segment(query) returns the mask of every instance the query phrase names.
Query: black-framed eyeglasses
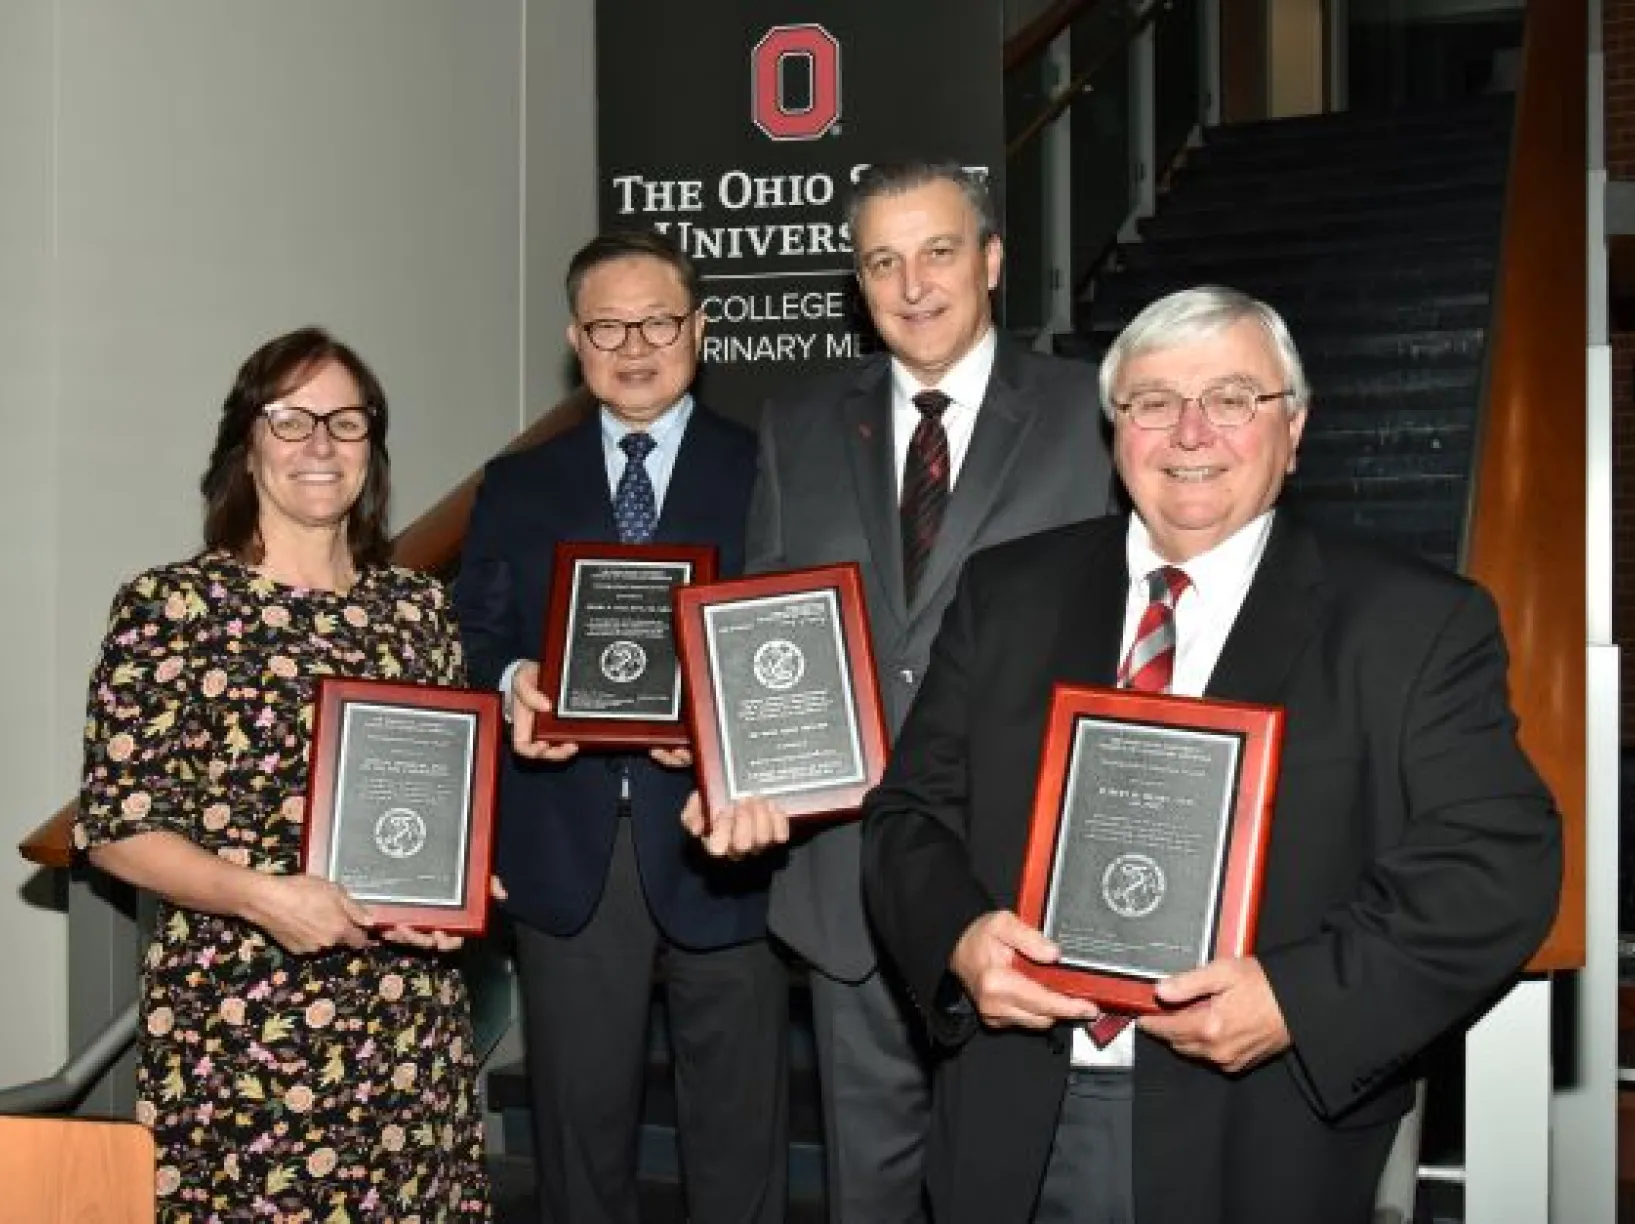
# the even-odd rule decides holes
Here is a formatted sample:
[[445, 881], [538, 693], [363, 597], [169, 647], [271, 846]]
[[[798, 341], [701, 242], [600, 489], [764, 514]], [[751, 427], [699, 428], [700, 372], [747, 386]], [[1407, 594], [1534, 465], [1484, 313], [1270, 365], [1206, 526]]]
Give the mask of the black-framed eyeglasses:
[[627, 321], [612, 319], [601, 319], [580, 323], [580, 329], [595, 349], [607, 352], [617, 351], [626, 345], [632, 332], [639, 331], [644, 341], [655, 349], [672, 346], [680, 336], [684, 324], [694, 311], [679, 315], [656, 314], [637, 321]]
[[267, 405], [261, 411], [274, 438], [288, 442], [300, 442], [309, 439], [321, 423], [333, 441], [345, 443], [364, 441], [372, 434], [374, 414], [368, 407], [344, 407], [321, 413], [295, 406]]
[[1196, 396], [1189, 397], [1168, 389], [1141, 390], [1122, 403], [1114, 402], [1113, 407], [1127, 417], [1135, 427], [1146, 430], [1169, 430], [1179, 425], [1188, 404], [1196, 403], [1209, 423], [1218, 428], [1229, 429], [1244, 426], [1253, 419], [1261, 404], [1293, 397], [1293, 388], [1259, 394], [1251, 387], [1230, 383], [1207, 387]]

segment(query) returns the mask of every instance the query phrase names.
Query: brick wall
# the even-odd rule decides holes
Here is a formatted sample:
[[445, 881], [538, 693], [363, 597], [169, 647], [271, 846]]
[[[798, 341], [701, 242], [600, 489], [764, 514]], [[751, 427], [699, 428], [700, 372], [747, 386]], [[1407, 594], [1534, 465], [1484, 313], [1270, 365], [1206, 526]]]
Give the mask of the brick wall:
[[1635, 180], [1635, 0], [1602, 0], [1604, 64], [1605, 85], [1606, 157], [1609, 176], [1615, 179]]
[[[1635, 746], [1635, 491], [1630, 488], [1635, 467], [1635, 332], [1616, 332], [1612, 334], [1613, 464], [1614, 639], [1623, 647], [1621, 687], [1623, 742]], [[1602, 0], [1606, 161], [1610, 179], [1635, 181], [1635, 0]]]

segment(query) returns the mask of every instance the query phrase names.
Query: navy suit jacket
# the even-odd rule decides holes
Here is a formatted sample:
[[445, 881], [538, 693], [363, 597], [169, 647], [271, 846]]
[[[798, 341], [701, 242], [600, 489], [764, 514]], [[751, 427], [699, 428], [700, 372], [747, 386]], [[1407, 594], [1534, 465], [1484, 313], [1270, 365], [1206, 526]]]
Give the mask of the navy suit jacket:
[[[585, 752], [565, 764], [534, 762], [504, 752], [495, 868], [510, 893], [505, 908], [513, 917], [554, 935], [571, 935], [587, 923], [602, 893], [617, 827], [620, 774], [629, 767], [634, 841], [646, 898], [657, 924], [671, 942], [695, 949], [721, 948], [765, 935], [767, 864], [712, 861], [682, 829], [677, 815], [695, 783], [690, 771], [661, 769], [644, 754]], [[496, 688], [506, 667], [515, 660], [539, 658], [557, 542], [618, 540], [602, 445], [600, 415], [595, 414], [546, 443], [490, 462], [478, 492], [453, 593], [473, 685]], [[653, 542], [716, 546], [721, 577], [733, 577], [742, 571], [744, 524], [757, 461], [753, 434], [696, 404], [681, 442]]]

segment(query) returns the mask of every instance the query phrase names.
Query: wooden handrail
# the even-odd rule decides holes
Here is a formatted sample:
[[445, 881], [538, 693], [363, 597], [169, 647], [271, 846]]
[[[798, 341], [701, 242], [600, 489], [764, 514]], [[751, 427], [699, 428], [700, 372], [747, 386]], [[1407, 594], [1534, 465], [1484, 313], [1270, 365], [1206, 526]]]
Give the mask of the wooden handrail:
[[1124, 30], [1121, 39], [1103, 49], [1088, 66], [1077, 73], [1007, 144], [1005, 152], [1007, 160], [1012, 159], [1068, 109], [1107, 62], [1126, 51], [1131, 42], [1154, 22], [1160, 10], [1165, 7], [1162, 0], [1153, 0]]
[[1486, 411], [1478, 452], [1465, 568], [1496, 596], [1512, 656], [1510, 679], [1524, 746], [1552, 790], [1562, 815], [1567, 862], [1557, 922], [1529, 968], [1539, 972], [1582, 967], [1585, 955], [1586, 547], [1582, 525], [1586, 511], [1587, 127], [1584, 85], [1588, 53], [1587, 4], [1529, 0], [1491, 340]]
[[1026, 64], [1044, 52], [1054, 40], [1081, 15], [1102, 0], [1058, 0], [1004, 43], [1002, 62], [1003, 72], [1008, 73]]
[[[434, 573], [447, 571], [457, 562], [469, 514], [482, 476], [479, 471], [470, 476], [393, 539], [393, 560], [397, 564]], [[72, 863], [71, 830], [78, 803], [72, 800], [20, 842], [17, 850], [25, 859], [43, 867], [64, 868]], [[576, 390], [506, 445], [503, 454], [542, 442], [578, 422], [593, 408], [593, 398], [583, 389]]]

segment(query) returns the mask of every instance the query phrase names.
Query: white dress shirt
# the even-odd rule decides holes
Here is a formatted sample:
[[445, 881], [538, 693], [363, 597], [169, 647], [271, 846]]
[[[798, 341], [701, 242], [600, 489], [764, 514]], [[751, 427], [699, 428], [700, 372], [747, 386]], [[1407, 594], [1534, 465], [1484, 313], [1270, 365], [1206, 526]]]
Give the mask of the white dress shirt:
[[976, 426], [977, 416], [991, 376], [997, 348], [996, 331], [992, 326], [971, 350], [956, 362], [934, 388], [925, 387], [894, 357], [891, 361], [893, 434], [898, 495], [900, 499], [910, 441], [922, 418], [922, 413], [913, 403], [913, 396], [924, 390], [935, 389], [949, 396], [950, 401], [941, 418], [948, 442], [950, 459], [950, 491], [957, 481]]
[[[1191, 580], [1175, 604], [1176, 653], [1170, 693], [1192, 697], [1202, 696], [1238, 615], [1266, 547], [1275, 510], [1265, 512], [1213, 548], [1179, 566]], [[1137, 515], [1130, 516], [1126, 547], [1129, 583], [1119, 658], [1128, 654], [1149, 601], [1146, 575], [1169, 562], [1155, 553], [1148, 530]], [[1121, 1068], [1133, 1065], [1134, 1025], [1127, 1027], [1104, 1048], [1098, 1049], [1083, 1028], [1074, 1031], [1072, 1061], [1075, 1067]]]

